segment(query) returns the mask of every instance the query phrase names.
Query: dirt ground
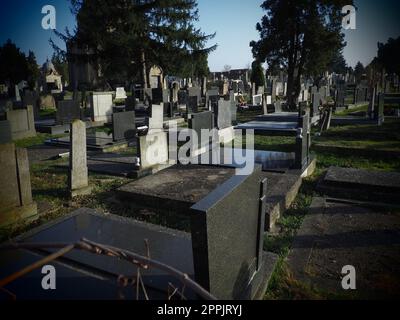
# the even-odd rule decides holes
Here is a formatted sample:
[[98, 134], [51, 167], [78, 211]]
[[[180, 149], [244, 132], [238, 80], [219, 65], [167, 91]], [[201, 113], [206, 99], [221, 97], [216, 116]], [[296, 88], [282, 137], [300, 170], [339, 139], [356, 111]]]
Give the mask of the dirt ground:
[[[288, 257], [288, 265], [295, 279], [310, 286], [319, 291], [337, 297], [360, 299], [391, 299], [400, 297], [400, 211], [375, 208], [368, 208], [353, 204], [326, 201], [322, 198], [315, 198], [311, 207], [310, 211], [296, 237], [291, 252]], [[348, 265], [354, 266], [356, 271], [356, 290], [343, 290], [342, 285], [342, 268]]]

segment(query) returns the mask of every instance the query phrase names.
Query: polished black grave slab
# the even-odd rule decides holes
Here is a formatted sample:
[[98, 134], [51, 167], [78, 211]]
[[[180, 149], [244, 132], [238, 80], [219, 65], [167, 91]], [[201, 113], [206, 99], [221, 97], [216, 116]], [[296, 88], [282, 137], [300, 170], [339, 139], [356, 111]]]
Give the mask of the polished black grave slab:
[[[16, 240], [29, 243], [75, 243], [84, 238], [99, 243], [127, 250], [147, 257], [146, 239], [148, 245], [151, 258], [171, 266], [193, 278], [194, 274], [191, 239], [190, 235], [182, 232], [151, 225], [112, 215], [105, 216], [98, 214], [93, 210], [84, 208], [78, 210], [68, 217], [50, 223], [21, 236]], [[44, 276], [37, 272], [33, 272], [5, 287], [22, 299], [117, 299], [118, 288], [116, 280], [119, 275], [132, 276], [136, 274], [137, 268], [132, 264], [114, 258], [91, 254], [83, 251], [74, 250], [63, 257], [56, 266], [58, 288], [51, 294], [41, 288], [41, 280]], [[38, 252], [24, 250], [4, 251], [0, 252], [0, 279], [55, 251], [48, 249]], [[168, 282], [180, 287], [180, 283], [162, 270], [152, 268], [141, 271], [146, 288], [153, 299], [167, 299]], [[188, 291], [188, 297], [195, 297]], [[102, 278], [115, 280], [101, 281]]]

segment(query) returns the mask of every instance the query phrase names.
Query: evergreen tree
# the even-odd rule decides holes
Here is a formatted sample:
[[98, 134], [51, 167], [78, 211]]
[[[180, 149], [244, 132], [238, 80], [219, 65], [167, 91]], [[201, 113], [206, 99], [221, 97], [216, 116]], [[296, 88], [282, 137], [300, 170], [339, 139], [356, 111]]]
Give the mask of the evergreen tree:
[[19, 48], [9, 39], [0, 49], [0, 82], [10, 82], [11, 86], [18, 84], [21, 80], [27, 80], [29, 74], [27, 60], [25, 54], [21, 52]]
[[69, 83], [69, 77], [68, 62], [65, 55], [63, 55], [55, 51], [52, 57], [52, 62], [55, 68], [62, 78], [63, 84]]
[[267, 13], [256, 27], [260, 34], [261, 39], [250, 43], [255, 58], [260, 61], [265, 61], [275, 69], [279, 67], [285, 68], [288, 74], [288, 103], [290, 107], [294, 107], [296, 99], [300, 92], [300, 80], [302, 75], [306, 74], [315, 76], [327, 70], [329, 64], [340, 49], [344, 47], [344, 36], [341, 31], [342, 25], [342, 7], [353, 2], [346, 0], [266, 0], [261, 6]]
[[360, 82], [360, 81], [365, 73], [366, 72], [364, 67], [362, 63], [360, 62], [358, 62], [355, 67], [354, 69], [354, 73], [356, 80], [357, 83]]
[[400, 77], [400, 36], [396, 39], [390, 38], [386, 44], [378, 43], [378, 61], [385, 69], [388, 73], [392, 73], [396, 74]]
[[265, 85], [265, 80], [264, 71], [260, 62], [256, 60], [252, 64], [251, 77], [251, 82], [255, 84], [257, 88]]
[[328, 66], [328, 70], [329, 72], [333, 72], [337, 74], [345, 74], [347, 71], [348, 67], [345, 59], [342, 52], [338, 51], [337, 54], [334, 55], [331, 61]]
[[33, 90], [36, 88], [37, 82], [40, 76], [40, 72], [39, 67], [36, 60], [35, 54], [31, 51], [29, 51], [28, 56], [26, 59], [27, 63], [27, 71], [28, 75], [27, 79], [28, 83], [30, 89]]
[[67, 30], [67, 35], [57, 34], [67, 42], [72, 40], [82, 47], [91, 49], [93, 54], [90, 58], [100, 65], [102, 74], [108, 79], [122, 78], [132, 79], [140, 72], [144, 88], [148, 86], [148, 71], [152, 65], [158, 65], [163, 69], [164, 73], [203, 74], [207, 71], [204, 65], [205, 59], [210, 51], [215, 50], [215, 45], [209, 48], [205, 47], [208, 40], [212, 39], [215, 35], [206, 35], [193, 25], [198, 18], [197, 2], [193, 0], [71, 0], [72, 7], [77, 19], [77, 29], [75, 35], [71, 36]]

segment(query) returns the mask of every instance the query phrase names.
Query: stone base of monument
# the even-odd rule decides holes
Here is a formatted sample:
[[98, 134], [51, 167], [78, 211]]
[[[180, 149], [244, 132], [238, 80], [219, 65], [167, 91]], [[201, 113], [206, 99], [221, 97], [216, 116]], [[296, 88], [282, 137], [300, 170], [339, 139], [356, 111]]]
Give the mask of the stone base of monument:
[[0, 215], [0, 227], [3, 227], [8, 226], [12, 224], [22, 222], [26, 223], [27, 222], [31, 222], [35, 221], [38, 217], [37, 203], [32, 203], [20, 207], [16, 207], [6, 212], [2, 212]]
[[86, 187], [73, 190], [70, 190], [69, 193], [70, 198], [73, 198], [81, 196], [90, 195], [92, 192], [93, 188], [90, 186], [88, 186]]
[[[53, 119], [47, 119], [43, 120], [36, 120], [35, 123], [35, 127], [37, 132], [43, 133], [47, 133], [53, 135], [59, 135], [67, 133], [69, 133], [70, 128], [70, 124], [56, 124], [56, 121]], [[96, 122], [85, 120], [86, 125], [87, 129], [92, 128], [100, 127], [104, 126], [104, 122]]]
[[[135, 143], [135, 140], [129, 141], [124, 140], [118, 141], [114, 141], [112, 134], [108, 134], [104, 132], [96, 132], [92, 133], [88, 133], [86, 141], [87, 149], [91, 151], [108, 152], [112, 152], [127, 148], [129, 146]], [[45, 144], [58, 147], [70, 147], [70, 136], [65, 137], [50, 139], [45, 141]]]
[[[152, 210], [162, 209], [184, 218], [189, 218], [191, 227], [195, 280], [219, 299], [256, 299], [263, 297], [278, 256], [263, 251], [263, 244], [265, 225], [265, 213], [268, 185], [262, 175], [261, 166], [256, 166], [253, 172], [245, 176], [236, 175], [236, 169], [223, 166], [189, 165], [177, 165], [162, 171], [130, 183], [119, 188], [116, 192], [116, 196], [122, 203]], [[160, 210], [156, 214], [163, 214]]]
[[400, 204], [399, 196], [400, 192], [400, 174], [395, 172], [368, 171], [368, 170], [345, 168], [331, 167], [318, 185], [318, 191], [333, 198], [339, 198], [373, 202], [379, 202], [396, 205]]

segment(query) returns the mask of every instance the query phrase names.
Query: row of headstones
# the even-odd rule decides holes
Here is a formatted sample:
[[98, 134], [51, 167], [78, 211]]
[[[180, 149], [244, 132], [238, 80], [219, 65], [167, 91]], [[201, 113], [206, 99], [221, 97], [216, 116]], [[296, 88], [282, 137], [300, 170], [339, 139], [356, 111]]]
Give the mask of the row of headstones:
[[[191, 214], [191, 230], [193, 246], [193, 262], [196, 280], [208, 291], [220, 298], [227, 299], [250, 298], [254, 297], [258, 288], [264, 281], [266, 271], [265, 269], [269, 262], [263, 250], [263, 241], [265, 229], [266, 194], [266, 180], [260, 181], [261, 172], [259, 167], [251, 175], [244, 177], [234, 177], [222, 186], [223, 194], [218, 186], [208, 197], [207, 205], [198, 203], [190, 208]], [[71, 148], [70, 152], [69, 189], [72, 196], [82, 195], [90, 192], [87, 175], [88, 170], [86, 159], [86, 127], [83, 121], [76, 120], [71, 125]], [[204, 127], [212, 125], [212, 112], [208, 111], [193, 115], [192, 121], [200, 122], [196, 126]], [[234, 237], [220, 239], [220, 232], [236, 233], [237, 230], [242, 230]], [[226, 250], [226, 245], [235, 248], [221, 258], [221, 250]], [[231, 223], [226, 226], [226, 219], [230, 219]], [[242, 264], [246, 264], [244, 270]]]
[[[201, 130], [210, 130], [217, 129], [219, 133], [228, 130], [233, 129], [232, 125], [233, 117], [236, 116], [236, 104], [232, 102], [233, 92], [229, 95], [231, 96], [222, 98], [216, 95], [209, 95], [209, 111], [197, 112], [197, 103], [193, 101], [193, 108], [188, 106], [188, 113], [187, 117], [189, 129], [194, 130], [201, 138]], [[163, 104], [159, 105], [152, 104], [151, 109], [151, 114], [147, 119], [146, 124], [148, 130], [146, 135], [138, 137], [139, 155], [141, 169], [147, 169], [153, 165], [168, 162], [168, 151], [167, 134], [163, 129]], [[199, 141], [198, 148], [194, 148], [194, 153], [207, 146], [210, 140], [206, 141]], [[192, 97], [190, 100], [196, 100], [196, 97]], [[233, 139], [232, 136], [226, 139]]]
[[369, 102], [372, 94], [368, 87], [360, 86], [347, 86], [342, 83], [337, 86], [335, 94], [335, 108], [342, 108], [346, 106], [346, 99], [350, 94], [351, 98], [350, 104], [356, 104]]

